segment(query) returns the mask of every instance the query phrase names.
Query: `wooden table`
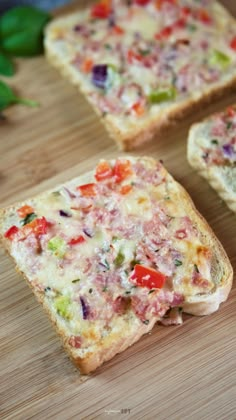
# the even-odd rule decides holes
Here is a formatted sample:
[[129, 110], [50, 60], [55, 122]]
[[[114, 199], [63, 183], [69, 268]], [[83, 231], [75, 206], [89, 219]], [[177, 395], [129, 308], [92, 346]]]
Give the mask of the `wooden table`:
[[[142, 419], [187, 419], [232, 420], [236, 418], [236, 307], [234, 287], [227, 302], [223, 304], [218, 312], [208, 317], [186, 317], [183, 327], [155, 327], [152, 333], [87, 377], [82, 377], [67, 358], [53, 329], [22, 278], [15, 273], [12, 262], [1, 250], [0, 257], [0, 419], [94, 419], [119, 418]], [[119, 153], [90, 107], [77, 91], [40, 57], [18, 62], [18, 71], [12, 82], [24, 96], [36, 99], [41, 103], [41, 108], [33, 110], [22, 107], [15, 107], [7, 111], [8, 121], [0, 124], [0, 204], [3, 206], [25, 198], [92, 168], [100, 157], [117, 157]], [[190, 168], [186, 160], [186, 138], [190, 124], [231, 103], [236, 101], [236, 94], [232, 93], [211, 105], [205, 107], [169, 130], [161, 141], [149, 143], [134, 153], [150, 155], [163, 159], [168, 169], [188, 190], [198, 208], [208, 221], [223, 244], [236, 271], [236, 218], [203, 179]], [[236, 15], [236, 1], [224, 0], [224, 4]]]

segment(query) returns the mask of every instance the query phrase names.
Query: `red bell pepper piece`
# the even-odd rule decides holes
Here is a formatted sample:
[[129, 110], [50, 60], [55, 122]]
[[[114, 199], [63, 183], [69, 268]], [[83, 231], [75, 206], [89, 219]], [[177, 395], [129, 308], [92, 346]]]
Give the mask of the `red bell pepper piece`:
[[77, 190], [79, 190], [82, 196], [87, 197], [91, 197], [96, 195], [95, 186], [95, 184], [93, 183], [88, 183], [90, 184], [85, 184], [81, 186], [77, 187]]
[[139, 102], [137, 102], [132, 105], [132, 109], [135, 113], [138, 116], [142, 116], [144, 114], [145, 110], [144, 106]]
[[177, 0], [156, 0], [156, 5], [157, 9], [161, 9], [164, 4], [167, 3], [171, 5], [177, 5]]
[[135, 0], [135, 3], [141, 6], [143, 6], [147, 5], [150, 1], [151, 0]]
[[236, 109], [235, 109], [231, 106], [229, 106], [226, 111], [227, 112], [227, 116], [230, 117], [234, 117], [236, 114]]
[[230, 45], [230, 46], [235, 52], [236, 50], [236, 36], [231, 40]]
[[131, 164], [129, 160], [117, 160], [115, 164], [113, 172], [114, 172], [115, 180], [118, 183], [122, 182], [125, 179], [132, 174]]
[[131, 193], [132, 187], [131, 185], [123, 185], [120, 190], [120, 193], [123, 195], [125, 195], [129, 193], [130, 191]]
[[81, 235], [75, 238], [73, 238], [67, 243], [70, 245], [74, 245], [85, 242], [85, 238]]
[[92, 69], [94, 64], [92, 59], [88, 58], [84, 60], [82, 64], [81, 70], [85, 73], [90, 73], [90, 72]]
[[112, 177], [113, 175], [113, 171], [111, 167], [108, 162], [104, 161], [103, 161], [99, 163], [96, 169], [95, 178], [97, 181], [101, 181]]
[[19, 228], [14, 225], [11, 227], [5, 232], [4, 237], [8, 239], [13, 240], [14, 236], [19, 232]]
[[19, 217], [24, 218], [28, 215], [32, 213], [34, 213], [34, 209], [30, 206], [29, 205], [25, 205], [23, 206], [17, 210], [17, 214], [18, 212]]
[[113, 26], [112, 30], [115, 35], [120, 35], [124, 34], [125, 31], [120, 26], [116, 25], [114, 26]]
[[142, 265], [136, 264], [134, 268], [134, 270], [130, 278], [130, 281], [134, 283], [136, 285], [140, 287], [146, 287], [150, 289], [154, 288], [158, 288], [158, 289], [162, 288], [165, 282], [166, 278], [166, 276], [160, 272], [157, 271], [153, 269]]
[[108, 0], [104, 0], [92, 6], [91, 11], [91, 17], [97, 19], [104, 19], [108, 18], [111, 13], [112, 10], [110, 6], [110, 1]]
[[207, 11], [208, 10], [202, 9], [201, 8], [198, 12], [198, 18], [202, 23], [206, 24], [210, 24], [212, 21], [211, 17], [210, 16]]
[[23, 227], [23, 231], [28, 233], [31, 231], [37, 236], [46, 234], [47, 233], [48, 225], [46, 218], [43, 215], [43, 217], [35, 219], [34, 220]]
[[143, 60], [143, 59], [142, 55], [137, 53], [132, 50], [128, 50], [128, 56], [127, 54], [128, 61], [131, 65], [134, 61], [139, 61], [139, 62]]

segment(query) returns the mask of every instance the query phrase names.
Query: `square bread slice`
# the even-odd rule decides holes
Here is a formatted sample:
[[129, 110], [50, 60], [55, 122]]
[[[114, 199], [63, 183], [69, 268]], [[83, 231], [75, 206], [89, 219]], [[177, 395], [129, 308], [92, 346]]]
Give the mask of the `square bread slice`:
[[116, 140], [120, 148], [126, 150], [131, 149], [150, 139], [164, 127], [190, 110], [195, 106], [232, 87], [236, 80], [236, 21], [222, 5], [216, 1], [194, 0], [154, 0], [138, 1], [104, 0], [99, 3], [64, 17], [55, 18], [47, 27], [45, 35], [45, 50], [50, 63], [79, 88], [101, 118], [112, 138]]
[[227, 204], [230, 209], [236, 212], [236, 106], [234, 105], [219, 113], [214, 114], [203, 121], [192, 126], [189, 133], [187, 154], [190, 165], [202, 175], [218, 193]]
[[71, 358], [83, 373], [88, 373], [131, 345], [151, 329], [157, 320], [167, 324], [182, 324], [181, 311], [196, 315], [207, 315], [217, 310], [221, 302], [227, 299], [232, 283], [232, 268], [225, 252], [202, 216], [198, 213], [186, 191], [174, 180], [160, 162], [146, 157], [137, 158], [129, 157], [110, 162], [101, 160], [95, 171], [75, 179], [41, 195], [2, 210], [0, 214], [0, 234], [3, 244], [15, 262], [18, 271], [22, 273], [39, 301], [44, 307], [56, 328]]

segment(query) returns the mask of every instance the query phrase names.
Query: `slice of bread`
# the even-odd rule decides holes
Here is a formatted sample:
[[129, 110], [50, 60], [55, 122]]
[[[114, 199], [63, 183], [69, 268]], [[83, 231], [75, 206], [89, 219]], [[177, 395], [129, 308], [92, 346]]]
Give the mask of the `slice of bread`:
[[50, 191], [0, 211], [0, 236], [3, 244], [15, 262], [18, 271], [22, 273], [38, 300], [42, 304], [56, 328], [70, 357], [83, 373], [88, 373], [131, 345], [151, 329], [157, 320], [165, 324], [181, 324], [180, 313], [184, 311], [196, 315], [207, 315], [217, 310], [221, 302], [227, 299], [232, 283], [232, 268], [224, 250], [206, 222], [195, 208], [187, 192], [174, 180], [161, 163], [147, 157], [136, 158], [128, 157], [109, 162], [101, 160], [95, 171], [79, 177]]
[[223, 112], [215, 114], [201, 122], [192, 126], [189, 133], [187, 154], [190, 165], [198, 171], [210, 184], [227, 204], [230, 209], [236, 212], [236, 124], [236, 105], [228, 108]]
[[205, 101], [211, 100], [213, 96], [219, 95], [236, 85], [236, 21], [221, 4], [215, 1], [200, 3], [193, 0], [173, 2], [151, 0], [144, 2], [129, 2], [118, 0], [108, 0], [66, 16], [57, 18], [48, 25], [45, 35], [45, 50], [49, 61], [82, 92], [100, 117], [109, 133], [121, 149], [130, 150], [150, 139], [164, 127]]

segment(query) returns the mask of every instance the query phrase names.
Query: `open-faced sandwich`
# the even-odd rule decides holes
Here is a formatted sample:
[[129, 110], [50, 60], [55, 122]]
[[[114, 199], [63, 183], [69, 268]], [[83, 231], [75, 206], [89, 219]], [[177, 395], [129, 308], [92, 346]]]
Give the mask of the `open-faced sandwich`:
[[61, 337], [70, 357], [83, 373], [90, 372], [135, 342], [145, 333], [149, 332], [157, 320], [167, 324], [180, 324], [182, 311], [196, 315], [207, 315], [217, 310], [221, 302], [226, 300], [232, 285], [232, 269], [224, 250], [203, 218], [197, 211], [185, 190], [174, 180], [161, 163], [149, 158], [135, 158], [131, 157], [109, 162], [101, 161], [93, 172], [77, 178], [41, 195], [0, 211], [0, 236], [5, 247], [13, 258], [17, 268], [24, 276], [37, 298], [43, 305]]
[[191, 111], [194, 105], [210, 99], [213, 95], [222, 93], [236, 82], [236, 21], [221, 4], [213, 0], [103, 0], [98, 3], [70, 15], [57, 18], [50, 23], [46, 31], [45, 46], [47, 56], [52, 65], [56, 67], [73, 83], [80, 88], [101, 118], [110, 134], [122, 149], [131, 149], [151, 138], [154, 134], [187, 111]]

